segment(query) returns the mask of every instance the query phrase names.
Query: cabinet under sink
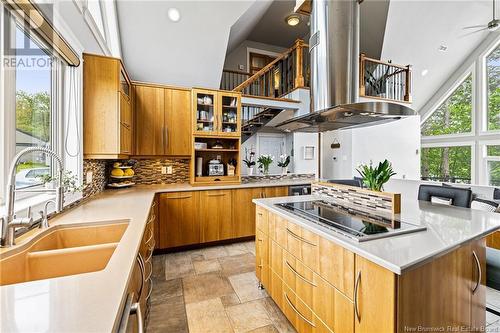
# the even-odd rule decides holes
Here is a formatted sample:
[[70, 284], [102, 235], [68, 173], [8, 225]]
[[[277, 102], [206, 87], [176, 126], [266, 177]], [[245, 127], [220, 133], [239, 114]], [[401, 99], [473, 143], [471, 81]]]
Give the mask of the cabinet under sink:
[[87, 224], [83, 226], [57, 226], [50, 228], [36, 236], [18, 249], [3, 253], [0, 259], [0, 286], [31, 281], [92, 272], [103, 270], [109, 261], [128, 226], [128, 221], [114, 221], [109, 223], [103, 223]]

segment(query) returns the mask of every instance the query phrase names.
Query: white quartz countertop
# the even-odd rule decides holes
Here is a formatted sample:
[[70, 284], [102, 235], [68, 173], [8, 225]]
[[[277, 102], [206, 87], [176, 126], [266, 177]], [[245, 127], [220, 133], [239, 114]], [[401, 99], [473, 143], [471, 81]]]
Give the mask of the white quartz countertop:
[[[126, 294], [126, 289], [140, 244], [151, 205], [156, 193], [201, 190], [229, 189], [274, 186], [287, 186], [312, 183], [307, 179], [262, 182], [225, 186], [192, 186], [188, 184], [157, 185], [132, 187], [128, 189], [108, 190], [95, 196], [76, 207], [50, 220], [51, 226], [64, 225], [80, 225], [98, 222], [107, 223], [128, 221], [129, 225], [105, 269], [101, 271], [10, 285], [0, 286], [0, 332], [111, 332], [118, 324]], [[18, 251], [34, 236], [31, 232], [20, 237], [15, 247], [0, 250], [0, 258], [11, 251]]]
[[426, 262], [432, 258], [443, 255], [470, 241], [482, 238], [500, 228], [500, 214], [458, 207], [439, 205], [421, 201], [405, 201], [403, 197], [400, 217], [402, 221], [418, 225], [426, 226], [427, 230], [413, 233], [361, 242], [357, 242], [311, 222], [274, 205], [278, 203], [307, 201], [325, 197], [315, 195], [303, 196], [260, 199], [254, 199], [253, 202], [303, 227], [312, 231], [377, 264], [397, 274], [401, 274], [410, 269]]

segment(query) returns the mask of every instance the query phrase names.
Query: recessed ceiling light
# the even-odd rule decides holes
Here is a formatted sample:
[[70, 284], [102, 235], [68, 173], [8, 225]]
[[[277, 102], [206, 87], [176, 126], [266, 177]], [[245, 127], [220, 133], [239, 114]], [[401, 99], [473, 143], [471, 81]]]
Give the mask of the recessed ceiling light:
[[295, 26], [299, 24], [300, 22], [300, 17], [298, 15], [294, 14], [290, 15], [286, 18], [286, 20], [287, 24], [291, 26]]
[[180, 19], [180, 13], [178, 9], [174, 8], [169, 8], [167, 14], [169, 19], [173, 22], [178, 22]]
[[422, 70], [421, 74], [422, 76], [426, 76], [428, 73], [428, 69], [423, 69], [425, 70]]
[[438, 49], [440, 52], [446, 52], [448, 48], [446, 45], [442, 44], [441, 44]]

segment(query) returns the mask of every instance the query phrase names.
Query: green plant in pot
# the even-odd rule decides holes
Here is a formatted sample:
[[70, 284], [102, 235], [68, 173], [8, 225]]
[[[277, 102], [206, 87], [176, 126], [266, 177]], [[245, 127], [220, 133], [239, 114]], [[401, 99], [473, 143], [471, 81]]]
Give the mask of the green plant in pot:
[[364, 186], [374, 191], [383, 191], [383, 186], [392, 176], [396, 174], [392, 168], [392, 164], [386, 159], [375, 167], [372, 165], [371, 161], [369, 165], [365, 165], [361, 164], [356, 171], [362, 176]]
[[[79, 183], [78, 177], [70, 171], [63, 171], [62, 185], [65, 193], [73, 193], [82, 191], [84, 187], [83, 185]], [[45, 174], [37, 177], [43, 185], [44, 184], [47, 188], [53, 187], [55, 183], [59, 181], [58, 176], [53, 176], [49, 174]]]
[[274, 156], [268, 154], [264, 154], [259, 157], [257, 161], [259, 164], [259, 169], [266, 175], [270, 174], [269, 173], [269, 167], [272, 163], [274, 160]]

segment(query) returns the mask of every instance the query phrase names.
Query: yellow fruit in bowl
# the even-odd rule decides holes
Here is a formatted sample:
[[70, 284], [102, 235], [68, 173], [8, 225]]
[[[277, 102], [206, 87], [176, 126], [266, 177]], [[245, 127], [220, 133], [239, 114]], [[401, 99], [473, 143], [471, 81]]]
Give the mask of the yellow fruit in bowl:
[[127, 176], [133, 176], [135, 174], [133, 169], [125, 169], [124, 171], [124, 175]]
[[116, 168], [112, 170], [111, 173], [112, 176], [116, 176], [119, 177], [124, 176], [124, 171], [122, 169], [118, 169]]
[[114, 168], [119, 168], [121, 165], [121, 163], [119, 162], [115, 162], [113, 165]]

